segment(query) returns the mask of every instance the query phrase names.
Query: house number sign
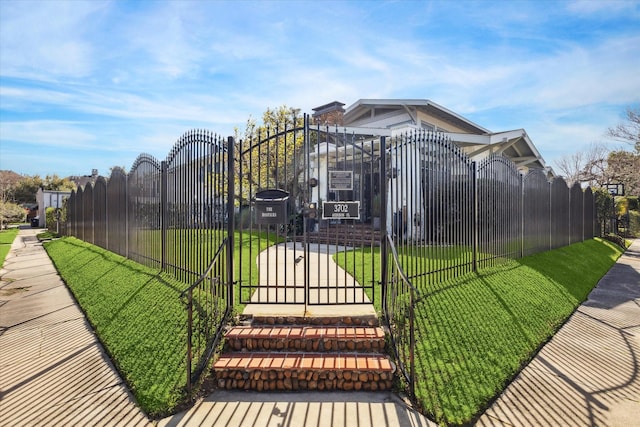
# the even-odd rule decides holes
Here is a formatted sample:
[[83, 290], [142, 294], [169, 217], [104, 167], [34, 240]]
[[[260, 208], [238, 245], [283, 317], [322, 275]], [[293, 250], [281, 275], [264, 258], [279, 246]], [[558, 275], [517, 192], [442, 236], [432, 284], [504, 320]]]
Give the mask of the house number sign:
[[322, 217], [324, 219], [360, 219], [360, 201], [341, 201], [337, 202], [323, 202]]

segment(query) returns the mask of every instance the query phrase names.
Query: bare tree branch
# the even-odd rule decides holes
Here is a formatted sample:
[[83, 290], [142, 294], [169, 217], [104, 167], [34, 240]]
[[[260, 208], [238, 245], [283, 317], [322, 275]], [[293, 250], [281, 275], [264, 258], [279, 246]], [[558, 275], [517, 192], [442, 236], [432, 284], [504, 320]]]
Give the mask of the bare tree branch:
[[612, 138], [623, 142], [632, 145], [637, 152], [640, 153], [640, 107], [634, 107], [636, 108], [627, 107], [625, 114], [625, 122], [619, 124], [607, 130], [607, 135]]

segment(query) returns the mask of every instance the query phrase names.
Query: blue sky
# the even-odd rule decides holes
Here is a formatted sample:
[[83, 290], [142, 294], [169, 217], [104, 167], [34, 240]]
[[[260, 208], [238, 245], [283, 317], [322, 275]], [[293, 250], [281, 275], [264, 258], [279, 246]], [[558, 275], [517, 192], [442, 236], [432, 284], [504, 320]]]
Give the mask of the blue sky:
[[640, 1], [622, 0], [552, 1], [215, 1], [211, 0], [153, 1], [26, 1], [0, 0], [0, 169], [31, 175], [84, 175], [96, 168], [105, 176], [113, 165], [129, 169], [139, 153], [147, 152], [163, 160], [177, 139], [190, 128], [205, 128], [224, 136], [243, 128], [248, 118], [260, 118], [264, 109], [287, 105], [309, 113], [313, 107], [337, 100], [349, 105], [361, 98], [410, 98], [431, 100], [495, 132], [525, 128], [547, 163], [597, 142], [620, 146], [603, 135], [607, 128], [620, 122], [626, 107], [640, 105]]

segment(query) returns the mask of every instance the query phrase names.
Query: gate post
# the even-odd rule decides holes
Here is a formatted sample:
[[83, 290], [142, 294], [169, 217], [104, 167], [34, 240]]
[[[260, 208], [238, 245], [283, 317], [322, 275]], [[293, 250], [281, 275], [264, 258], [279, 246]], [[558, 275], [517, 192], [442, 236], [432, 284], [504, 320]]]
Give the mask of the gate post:
[[234, 263], [233, 263], [235, 239], [234, 240], [235, 224], [234, 197], [235, 197], [235, 142], [234, 138], [230, 136], [227, 141], [227, 230], [226, 269], [228, 293], [228, 306], [233, 307], [235, 299], [234, 292]]
[[166, 161], [162, 161], [161, 164], [160, 206], [161, 222], [161, 271], [165, 271], [167, 260], [167, 236], [168, 202], [168, 166]]
[[381, 249], [380, 253], [381, 271], [381, 279], [380, 283], [381, 289], [382, 306], [384, 311], [386, 311], [387, 303], [388, 262], [387, 227], [387, 211], [388, 207], [387, 192], [387, 171], [386, 148], [386, 137], [382, 135], [380, 142], [380, 171], [379, 175], [380, 185], [380, 199], [381, 207], [380, 211], [381, 233]]
[[472, 211], [472, 260], [473, 264], [472, 266], [473, 272], [477, 272], [478, 268], [479, 233], [479, 225], [478, 188], [478, 171], [476, 162], [472, 162]]
[[521, 211], [520, 218], [520, 258], [524, 257], [525, 233], [525, 205], [524, 182], [524, 175], [520, 172], [520, 207]]

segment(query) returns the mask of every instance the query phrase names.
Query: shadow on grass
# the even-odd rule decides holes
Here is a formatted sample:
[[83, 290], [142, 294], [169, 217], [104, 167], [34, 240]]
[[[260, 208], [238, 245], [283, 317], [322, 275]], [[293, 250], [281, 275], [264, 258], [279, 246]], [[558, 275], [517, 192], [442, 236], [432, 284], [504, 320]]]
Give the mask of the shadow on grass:
[[469, 423], [483, 411], [553, 335], [582, 302], [619, 255], [620, 251], [605, 241], [594, 240], [518, 260], [507, 260], [504, 264], [440, 284], [437, 288], [419, 287], [423, 292], [416, 308], [417, 397], [424, 410], [438, 422], [453, 425]]
[[117, 369], [135, 395], [141, 407], [151, 416], [162, 416], [176, 408], [185, 398], [183, 387], [186, 383], [186, 309], [179, 297], [184, 285], [172, 281], [157, 272], [112, 253], [72, 238], [49, 242], [46, 247], [60, 274], [68, 285]]

